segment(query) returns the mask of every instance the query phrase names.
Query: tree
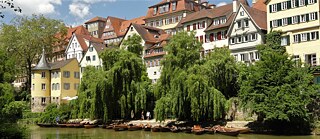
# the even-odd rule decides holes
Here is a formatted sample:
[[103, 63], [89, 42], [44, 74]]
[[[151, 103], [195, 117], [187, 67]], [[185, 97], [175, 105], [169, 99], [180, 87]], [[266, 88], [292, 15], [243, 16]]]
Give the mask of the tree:
[[15, 57], [16, 61], [15, 61], [18, 66], [19, 64], [19, 69], [25, 71], [27, 77], [26, 90], [30, 92], [31, 82], [31, 71], [33, 63], [37, 63], [41, 52], [44, 47], [47, 53], [49, 53], [52, 51], [53, 46], [60, 43], [58, 42], [60, 41], [57, 37], [58, 32], [62, 36], [66, 34], [66, 28], [64, 24], [60, 21], [52, 19], [45, 18], [44, 16], [38, 16], [34, 15], [31, 17], [18, 17], [14, 20], [13, 20], [12, 24], [1, 24], [0, 38], [1, 48], [2, 49], [6, 50], [6, 53], [10, 53], [11, 57]]
[[139, 35], [135, 34], [132, 35], [132, 36], [125, 40], [124, 39], [123, 45], [126, 46], [126, 47], [128, 51], [136, 54], [140, 56], [142, 54], [143, 46], [141, 44], [142, 39]]
[[267, 35], [267, 44], [258, 46], [258, 50], [261, 56], [260, 61], [244, 69], [240, 76], [239, 80], [241, 84], [239, 96], [244, 105], [258, 114], [258, 121], [263, 121], [269, 123], [270, 128], [276, 131], [285, 133], [298, 134], [309, 132], [312, 121], [312, 112], [306, 107], [316, 98], [318, 87], [312, 82], [313, 78], [312, 71], [309, 70], [308, 65], [301, 66], [296, 64], [283, 49], [285, 48], [280, 47], [280, 36], [278, 32], [272, 32]]

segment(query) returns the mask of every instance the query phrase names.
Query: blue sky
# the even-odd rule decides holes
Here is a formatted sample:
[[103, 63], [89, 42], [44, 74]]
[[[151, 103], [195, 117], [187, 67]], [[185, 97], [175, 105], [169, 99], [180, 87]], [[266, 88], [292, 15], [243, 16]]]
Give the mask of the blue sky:
[[[8, 8], [4, 9], [0, 9], [0, 12], [3, 12], [5, 14], [5, 18], [0, 18], [0, 22], [8, 23], [16, 16], [26, 15], [29, 16], [33, 14], [42, 14], [48, 17], [61, 20], [67, 24], [73, 26], [82, 24], [86, 21], [96, 16], [106, 17], [109, 16], [113, 16], [127, 19], [131, 19], [137, 17], [146, 15], [147, 10], [149, 6], [154, 5], [162, 0], [12, 0], [15, 7], [21, 7], [22, 13], [13, 12], [13, 10]], [[232, 2], [232, 0], [209, 0], [209, 3], [213, 3], [219, 5]], [[0, 0], [0, 4], [5, 1], [7, 0]], [[251, 0], [247, 1], [251, 3]]]

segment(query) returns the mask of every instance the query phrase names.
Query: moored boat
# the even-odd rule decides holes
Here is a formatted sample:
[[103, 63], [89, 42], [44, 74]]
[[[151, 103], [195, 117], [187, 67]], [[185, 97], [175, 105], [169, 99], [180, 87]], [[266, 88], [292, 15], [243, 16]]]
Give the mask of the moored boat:
[[43, 127], [53, 127], [57, 124], [47, 123], [37, 123], [38, 126]]
[[205, 130], [203, 128], [202, 129], [200, 125], [194, 125], [194, 126], [191, 131], [193, 133], [197, 135], [201, 135], [205, 133]]
[[113, 129], [116, 131], [121, 131], [128, 130], [128, 126], [126, 125], [114, 125]]
[[151, 131], [154, 132], [160, 132], [162, 127], [160, 126], [155, 126], [151, 128]]
[[152, 126], [148, 124], [142, 128], [144, 129], [142, 130], [147, 131], [151, 131]]
[[161, 127], [160, 130], [162, 132], [170, 132], [171, 131], [169, 127]]
[[131, 125], [129, 125], [128, 127], [127, 125], [128, 131], [134, 131], [141, 130], [143, 128], [141, 126]]
[[185, 133], [193, 133], [191, 132], [192, 128], [190, 127], [185, 127], [181, 128], [181, 131]]
[[104, 128], [108, 129], [113, 129], [114, 126], [113, 125], [109, 125]]
[[57, 126], [62, 128], [67, 127], [67, 124], [57, 124]]
[[105, 125], [98, 125], [99, 128], [105, 128], [107, 126]]
[[180, 132], [180, 129], [175, 126], [171, 127], [170, 131], [171, 129], [171, 132], [176, 133]]
[[223, 135], [233, 136], [237, 136], [241, 133], [239, 132], [241, 131], [232, 129], [219, 126], [215, 126], [214, 129], [217, 131], [215, 132]]
[[88, 129], [96, 127], [98, 125], [94, 125], [88, 124], [83, 126], [87, 129]]

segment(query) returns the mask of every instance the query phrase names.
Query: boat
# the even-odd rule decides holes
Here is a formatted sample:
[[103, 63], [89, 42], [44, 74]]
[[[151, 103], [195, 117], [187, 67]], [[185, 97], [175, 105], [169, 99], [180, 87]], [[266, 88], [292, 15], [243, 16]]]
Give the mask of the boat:
[[94, 125], [88, 124], [83, 126], [87, 129], [88, 129], [96, 127], [98, 125]]
[[241, 133], [239, 132], [241, 131], [232, 129], [219, 126], [215, 126], [214, 129], [217, 131], [215, 132], [223, 135], [233, 136], [237, 136]]
[[209, 127], [205, 127], [207, 128], [204, 128], [205, 132], [208, 134], [215, 134], [215, 129]]
[[104, 127], [107, 129], [113, 129], [114, 126], [113, 125], [109, 125]]
[[181, 131], [185, 133], [193, 133], [191, 132], [192, 128], [190, 127], [185, 127], [181, 128]]
[[53, 127], [57, 124], [47, 123], [37, 123], [38, 126], [43, 127]]
[[202, 129], [200, 125], [194, 125], [194, 126], [191, 131], [193, 133], [197, 135], [201, 135], [205, 133], [205, 131], [203, 127]]
[[134, 131], [141, 130], [143, 128], [141, 126], [131, 125], [128, 126], [128, 131]]
[[72, 127], [76, 128], [80, 128], [84, 127], [84, 125], [79, 123], [77, 124], [72, 124], [73, 126]]
[[173, 126], [170, 130], [172, 131], [170, 132], [176, 133], [180, 132], [180, 129], [175, 126]]
[[154, 132], [160, 132], [162, 127], [160, 126], [155, 126], [151, 128], [151, 131]]
[[241, 133], [239, 134], [247, 134], [251, 132], [252, 132], [250, 128], [245, 127], [243, 128], [228, 128], [226, 129], [233, 130], [237, 130]]
[[107, 126], [105, 125], [98, 125], [99, 128], [105, 128]]
[[142, 128], [144, 129], [142, 130], [147, 131], [151, 131], [152, 126], [148, 124]]
[[58, 127], [62, 128], [67, 127], [67, 124], [57, 124]]
[[126, 125], [114, 125], [113, 129], [116, 131], [121, 131], [128, 130], [128, 126]]

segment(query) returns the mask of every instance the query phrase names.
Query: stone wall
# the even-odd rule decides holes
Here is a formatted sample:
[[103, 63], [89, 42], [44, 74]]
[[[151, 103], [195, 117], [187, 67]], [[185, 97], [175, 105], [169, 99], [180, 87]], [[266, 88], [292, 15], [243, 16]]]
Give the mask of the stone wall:
[[[32, 97], [31, 100], [31, 111], [34, 112], [43, 112], [46, 106], [51, 103], [51, 98], [49, 97]], [[45, 99], [44, 103], [43, 101], [42, 103], [42, 99]]]

